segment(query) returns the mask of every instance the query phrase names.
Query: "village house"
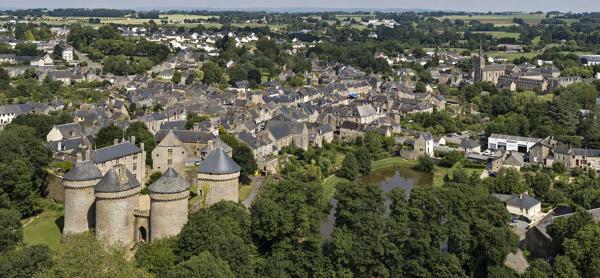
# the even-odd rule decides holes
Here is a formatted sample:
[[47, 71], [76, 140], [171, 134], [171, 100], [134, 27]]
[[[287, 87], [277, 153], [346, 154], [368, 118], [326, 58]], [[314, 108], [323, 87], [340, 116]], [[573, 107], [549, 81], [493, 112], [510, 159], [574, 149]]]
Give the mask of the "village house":
[[530, 196], [525, 192], [520, 194], [513, 194], [509, 195], [505, 194], [492, 194], [493, 197], [504, 203], [509, 213], [515, 217], [522, 217], [530, 221], [535, 218], [537, 214], [541, 213], [541, 202], [534, 198]]
[[415, 153], [417, 157], [422, 155], [426, 155], [430, 157], [434, 157], [434, 146], [433, 137], [430, 133], [426, 132], [423, 132], [418, 135], [414, 142], [414, 144], [413, 148]]
[[79, 138], [84, 134], [80, 124], [78, 123], [67, 123], [69, 124], [56, 125], [50, 130], [46, 137], [47, 142], [60, 141], [64, 139]]
[[299, 148], [306, 150], [308, 149], [308, 130], [305, 123], [294, 122], [290, 121], [276, 120], [272, 120], [267, 122], [265, 129], [265, 133], [273, 143], [274, 151], [277, 152], [283, 148], [287, 146], [293, 145]]
[[114, 166], [119, 165], [124, 165], [126, 169], [130, 171], [140, 184], [144, 184], [146, 171], [146, 153], [144, 149], [144, 143], [140, 143], [140, 147], [136, 146], [135, 136], [132, 136], [129, 141], [123, 139], [120, 141], [115, 138], [113, 145], [102, 148], [96, 149], [92, 152], [92, 156], [93, 162], [104, 175]]
[[180, 176], [185, 177], [185, 172], [186, 166], [191, 166], [199, 164], [208, 154], [218, 146], [226, 152], [228, 156], [232, 157], [232, 148], [217, 138], [213, 133], [204, 131], [174, 130], [168, 130], [162, 129], [155, 136], [155, 140], [158, 144], [152, 152], [153, 170], [160, 172], [172, 167]]

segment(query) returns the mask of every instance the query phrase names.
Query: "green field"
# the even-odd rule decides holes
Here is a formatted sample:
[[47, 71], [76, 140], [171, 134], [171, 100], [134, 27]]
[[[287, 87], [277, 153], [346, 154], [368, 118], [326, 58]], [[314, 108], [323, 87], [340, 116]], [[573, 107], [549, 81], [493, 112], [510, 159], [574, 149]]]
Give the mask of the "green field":
[[522, 18], [526, 23], [534, 25], [540, 23], [542, 19], [546, 18], [544, 14], [516, 14], [512, 15], [475, 15], [471, 16], [467, 15], [451, 15], [438, 18], [442, 20], [447, 18], [451, 20], [461, 19], [468, 23], [469, 21], [474, 20], [480, 21], [483, 24], [487, 24], [489, 23], [500, 26], [513, 25], [513, 18]]
[[514, 52], [494, 51], [490, 51], [488, 52], [484, 53], [490, 57], [494, 57], [498, 56], [507, 58], [510, 61], [522, 57], [522, 56], [527, 58], [530, 59], [542, 53], [540, 52]]
[[24, 236], [24, 241], [28, 244], [47, 244], [51, 249], [56, 250], [61, 248], [61, 231], [63, 223], [63, 206], [45, 198], [42, 203], [43, 212], [34, 217], [22, 220]]
[[495, 39], [504, 38], [511, 38], [518, 39], [520, 35], [520, 33], [510, 32], [492, 31], [477, 31], [471, 33], [482, 33], [492, 35]]

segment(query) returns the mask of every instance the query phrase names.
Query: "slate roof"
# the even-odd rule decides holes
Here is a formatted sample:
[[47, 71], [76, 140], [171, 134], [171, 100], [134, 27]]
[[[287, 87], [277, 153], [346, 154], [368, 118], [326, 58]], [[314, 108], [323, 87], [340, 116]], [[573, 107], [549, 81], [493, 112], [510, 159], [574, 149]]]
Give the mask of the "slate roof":
[[133, 174], [124, 167], [120, 168], [122, 172], [118, 173], [114, 166], [114, 168], [109, 169], [102, 179], [95, 185], [94, 190], [97, 192], [104, 192], [108, 193], [113, 192], [120, 192], [129, 190], [141, 186]]
[[295, 134], [302, 133], [303, 130], [306, 124], [302, 123], [285, 121], [272, 120], [268, 122], [266, 127], [277, 140], [284, 138], [291, 135], [291, 134]]
[[541, 202], [537, 200], [527, 194], [524, 194], [520, 195], [514, 194], [511, 199], [506, 202], [507, 204], [508, 205], [520, 208], [528, 209], [540, 203]]
[[211, 174], [229, 174], [239, 172], [241, 168], [238, 164], [234, 161], [224, 152], [222, 148], [216, 148], [207, 156], [205, 160], [203, 160], [198, 168], [198, 173]]
[[95, 165], [92, 161], [81, 161], [72, 169], [68, 172], [63, 175], [63, 180], [70, 181], [85, 181], [98, 179], [102, 178], [102, 173]]
[[471, 149], [475, 148], [480, 147], [480, 143], [477, 141], [469, 139], [463, 139], [461, 142], [460, 147], [463, 148], [467, 149]]
[[93, 151], [92, 156], [95, 164], [97, 164], [133, 154], [143, 152], [140, 148], [135, 145], [128, 142], [124, 142], [118, 144], [106, 147]]
[[161, 123], [160, 128], [161, 129], [168, 129], [185, 130], [186, 124], [187, 124], [187, 120], [176, 120], [172, 121], [168, 121]]
[[149, 191], [153, 193], [170, 194], [178, 193], [183, 192], [189, 190], [189, 184], [181, 177], [177, 173], [173, 168], [168, 168], [166, 172], [157, 180], [149, 186]]
[[[177, 130], [173, 130], [173, 132], [178, 139], [184, 143], [197, 143], [195, 142], [205, 143], [209, 140], [215, 140], [216, 136], [210, 132], [204, 131]], [[155, 138], [156, 141], [159, 142], [163, 140], [170, 130], [166, 129], [161, 129], [156, 133]]]
[[64, 137], [69, 138], [81, 136], [83, 133], [83, 131], [79, 123], [67, 123], [69, 124], [56, 125], [55, 127], [63, 136]]

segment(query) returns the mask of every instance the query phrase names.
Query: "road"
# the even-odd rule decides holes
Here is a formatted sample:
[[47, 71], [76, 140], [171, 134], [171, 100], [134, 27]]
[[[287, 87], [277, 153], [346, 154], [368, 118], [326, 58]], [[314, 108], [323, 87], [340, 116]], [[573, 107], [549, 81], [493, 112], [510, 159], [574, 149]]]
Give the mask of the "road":
[[248, 210], [258, 195], [258, 193], [266, 177], [260, 176], [257, 177], [252, 178], [252, 188], [251, 192], [246, 199], [242, 201], [242, 203]]
[[80, 62], [86, 62], [88, 67], [88, 68], [92, 69], [101, 68], [101, 66], [90, 59], [84, 54], [73, 48], [73, 51], [74, 53], [78, 58]]

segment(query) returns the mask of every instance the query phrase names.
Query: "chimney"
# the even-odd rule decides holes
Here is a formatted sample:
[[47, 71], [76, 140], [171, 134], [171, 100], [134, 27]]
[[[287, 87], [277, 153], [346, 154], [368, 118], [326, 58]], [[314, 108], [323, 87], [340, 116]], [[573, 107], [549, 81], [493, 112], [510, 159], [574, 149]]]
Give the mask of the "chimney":
[[135, 136], [131, 136], [130, 139], [130, 143], [132, 144], [136, 144], [136, 137]]
[[521, 193], [519, 196], [519, 199], [523, 200], [521, 199], [523, 199], [523, 195], [525, 194]]
[[119, 144], [119, 139], [117, 138], [113, 140], [113, 145]]
[[140, 143], [140, 148], [143, 152], [145, 149], [145, 145], [142, 141], [142, 143]]

